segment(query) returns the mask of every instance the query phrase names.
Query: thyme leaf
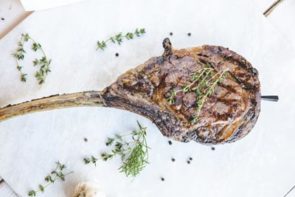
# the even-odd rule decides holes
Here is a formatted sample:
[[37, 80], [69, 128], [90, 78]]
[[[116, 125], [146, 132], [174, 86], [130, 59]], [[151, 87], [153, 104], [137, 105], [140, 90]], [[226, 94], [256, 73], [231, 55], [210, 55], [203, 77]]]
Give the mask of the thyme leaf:
[[26, 82], [27, 80], [27, 74], [23, 73], [21, 73], [20, 79], [22, 82]]

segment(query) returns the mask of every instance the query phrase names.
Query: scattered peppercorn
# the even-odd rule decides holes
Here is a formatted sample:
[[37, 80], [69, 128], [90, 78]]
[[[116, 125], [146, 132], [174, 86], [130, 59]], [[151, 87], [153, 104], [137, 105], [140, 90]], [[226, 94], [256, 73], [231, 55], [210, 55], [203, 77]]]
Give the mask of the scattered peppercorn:
[[211, 150], [214, 151], [215, 149], [215, 147], [211, 147]]
[[169, 145], [172, 145], [172, 141], [170, 139], [168, 142]]
[[161, 181], [165, 181], [165, 178], [163, 177], [161, 177]]
[[187, 164], [190, 164], [192, 162], [189, 160], [187, 160]]
[[1, 16], [1, 20], [4, 21], [6, 19], [2, 17]]
[[173, 32], [170, 32], [169, 35], [172, 36], [173, 36]]
[[191, 157], [189, 157], [189, 160], [192, 161], [194, 159]]
[[188, 36], [191, 36], [191, 33], [187, 33]]
[[171, 158], [171, 161], [174, 162], [175, 162], [175, 158]]
[[118, 57], [119, 57], [119, 53], [115, 53], [115, 56]]
[[86, 138], [83, 139], [85, 143], [86, 142], [89, 140]]

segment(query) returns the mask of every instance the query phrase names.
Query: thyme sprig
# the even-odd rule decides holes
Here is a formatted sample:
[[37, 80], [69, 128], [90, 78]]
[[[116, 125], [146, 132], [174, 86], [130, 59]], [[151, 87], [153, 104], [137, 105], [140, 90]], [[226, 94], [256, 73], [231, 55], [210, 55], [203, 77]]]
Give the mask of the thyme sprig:
[[66, 173], [66, 165], [61, 163], [58, 161], [57, 163], [56, 161], [56, 166], [55, 170], [54, 170], [44, 178], [45, 184], [39, 184], [37, 189], [33, 190], [31, 190], [28, 192], [28, 196], [33, 197], [37, 196], [37, 194], [41, 192], [41, 193], [45, 192], [45, 190], [49, 185], [53, 184], [58, 180], [65, 181], [65, 177], [70, 174], [74, 172], [70, 171], [67, 171]]
[[196, 96], [196, 115], [192, 118], [191, 123], [193, 124], [197, 122], [204, 104], [208, 98], [209, 96], [213, 94], [217, 84], [224, 80], [226, 76], [227, 70], [220, 72], [215, 71], [210, 65], [206, 65], [205, 67], [199, 70], [192, 75], [191, 82], [188, 84], [182, 87], [181, 89], [177, 90], [172, 89], [169, 94], [168, 99], [167, 97], [167, 102], [171, 105], [175, 104], [176, 96], [178, 93], [183, 92], [183, 93], [194, 92]]
[[199, 100], [198, 98], [197, 105], [197, 116], [199, 116], [202, 108], [207, 98], [211, 95], [212, 95], [215, 89], [215, 88], [219, 82], [223, 81], [224, 77], [225, 78], [227, 71], [223, 71], [223, 72], [220, 73], [220, 72], [217, 73], [211, 78], [206, 82], [207, 87], [208, 86], [205, 93], [204, 94], [200, 94], [202, 93], [201, 91], [203, 90], [199, 89], [196, 89], [197, 92], [200, 93]]
[[[210, 75], [213, 70], [212, 68], [206, 67], [202, 69], [201, 69], [192, 75], [192, 82], [182, 87], [182, 89], [176, 90], [174, 90], [174, 89], [170, 91], [170, 95], [167, 99], [168, 103], [172, 105], [173, 104], [175, 103], [176, 95], [181, 92], [186, 93], [192, 90], [192, 87], [198, 82], [199, 82], [198, 87], [199, 87], [203, 86], [206, 81], [206, 77], [207, 79], [208, 75]], [[193, 89], [196, 90], [196, 88]], [[201, 78], [202, 76], [202, 80]]]
[[35, 52], [40, 51], [42, 55], [42, 57], [41, 58], [37, 58], [33, 61], [33, 65], [35, 66], [39, 66], [39, 68], [37, 72], [36, 70], [35, 77], [40, 85], [44, 83], [47, 76], [49, 72], [51, 72], [50, 68], [51, 60], [46, 55], [40, 43], [36, 42], [29, 34], [25, 33], [23, 33], [19, 42], [18, 43], [18, 47], [13, 55], [16, 59], [17, 66], [16, 67], [17, 69], [20, 73], [20, 79], [23, 83], [27, 81], [27, 74], [22, 71], [23, 69], [23, 65], [22, 67], [20, 63], [23, 59], [24, 61], [26, 51], [24, 48], [25, 43], [29, 42], [30, 41], [32, 42], [31, 49]]
[[97, 41], [97, 50], [99, 49], [103, 50], [107, 47], [107, 43], [110, 42], [116, 44], [121, 45], [124, 39], [130, 40], [136, 38], [134, 37], [139, 37], [146, 33], [145, 28], [136, 28], [134, 32], [128, 32], [124, 34], [121, 32], [111, 37], [104, 41]]
[[120, 172], [124, 173], [127, 177], [130, 176], [134, 177], [138, 175], [144, 168], [148, 163], [148, 150], [149, 148], [147, 144], [146, 137], [146, 127], [144, 127], [137, 121], [138, 129], [134, 130], [129, 134], [124, 136], [117, 134], [113, 137], [108, 137], [106, 141], [106, 145], [112, 149], [110, 151], [102, 152], [99, 158], [93, 156], [87, 157], [83, 159], [85, 164], [92, 164], [96, 165], [96, 162], [100, 159], [104, 161], [107, 161], [117, 156], [121, 157], [122, 164], [119, 169]]
[[20, 73], [20, 79], [22, 82], [26, 82], [27, 80], [27, 74], [22, 71], [23, 67], [21, 66], [20, 61], [24, 59], [26, 51], [25, 51], [24, 47], [24, 43], [29, 41], [29, 35], [27, 34], [21, 34], [21, 38], [19, 42], [18, 41], [18, 46], [14, 54], [12, 55], [16, 58], [16, 62], [17, 66], [16, 67], [17, 69]]

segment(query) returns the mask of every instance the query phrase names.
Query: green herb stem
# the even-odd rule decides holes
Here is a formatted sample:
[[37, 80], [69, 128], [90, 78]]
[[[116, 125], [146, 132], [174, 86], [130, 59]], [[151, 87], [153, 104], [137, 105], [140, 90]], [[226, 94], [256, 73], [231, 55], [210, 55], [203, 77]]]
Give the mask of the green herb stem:
[[29, 197], [33, 197], [37, 196], [38, 193], [42, 193], [45, 192], [45, 189], [52, 184], [53, 184], [58, 180], [60, 180], [65, 181], [65, 177], [70, 174], [74, 172], [73, 171], [65, 172], [63, 171], [67, 168], [66, 167], [65, 165], [60, 163], [61, 162], [56, 162], [56, 166], [55, 170], [54, 170], [48, 175], [43, 179], [47, 182], [44, 184], [40, 184], [38, 185], [38, 189], [32, 190], [29, 191], [28, 194]]
[[220, 76], [216, 79], [218, 80], [213, 81], [213, 82], [209, 87], [208, 91], [203, 95], [201, 99], [200, 104], [198, 104], [197, 111], [197, 116], [199, 116], [202, 108], [205, 102], [208, 97], [208, 96], [212, 94], [216, 86], [221, 80], [227, 71], [223, 71], [220, 75], [220, 73], [215, 74], [210, 80], [210, 81], [215, 78], [215, 77], [219, 75]]
[[141, 126], [142, 125], [137, 121], [138, 129], [131, 132], [131, 134], [125, 135], [118, 135], [118, 134], [111, 138], [107, 138], [106, 145], [112, 149], [110, 151], [101, 153], [99, 157], [92, 156], [83, 158], [84, 164], [92, 164], [96, 165], [96, 162], [99, 160], [107, 161], [117, 156], [121, 157], [122, 164], [118, 170], [123, 173], [127, 176], [131, 176], [135, 177], [141, 172], [148, 163], [148, 147], [146, 139], [146, 128]]
[[[170, 95], [167, 99], [167, 102], [171, 105], [175, 103], [175, 100], [177, 93], [181, 92], [186, 93], [193, 91], [195, 92], [196, 96], [196, 114], [190, 122], [194, 124], [197, 121], [199, 116], [200, 116], [201, 110], [208, 97], [213, 93], [216, 86], [224, 77], [227, 71], [219, 72], [216, 71], [212, 68], [206, 64], [206, 67], [202, 68], [192, 75], [192, 81], [181, 89], [179, 90], [171, 90]], [[217, 72], [214, 74], [213, 76], [213, 72]]]
[[42, 47], [40, 43], [36, 42], [29, 34], [25, 33], [26, 34], [21, 34], [21, 38], [19, 42], [18, 43], [18, 47], [13, 55], [16, 59], [17, 69], [20, 73], [20, 79], [23, 83], [27, 81], [27, 74], [22, 72], [22, 68], [23, 68], [20, 63], [21, 60], [24, 60], [26, 52], [24, 48], [24, 44], [29, 41], [31, 41], [32, 45], [31, 49], [35, 52], [39, 50], [41, 51], [42, 55], [42, 57], [38, 59], [37, 57], [33, 62], [34, 67], [35, 66], [39, 65], [39, 70], [35, 72], [35, 77], [40, 85], [44, 83], [47, 75], [51, 71], [49, 67], [50, 63], [51, 65], [51, 60], [47, 57], [45, 52]]
[[125, 40], [123, 39], [129, 40], [134, 39], [136, 37], [140, 37], [147, 32], [145, 30], [144, 28], [138, 28], [133, 32], [128, 32], [124, 34], [121, 32], [103, 41], [97, 41], [97, 50], [99, 49], [104, 50], [109, 42], [116, 44], [121, 45], [121, 43]]

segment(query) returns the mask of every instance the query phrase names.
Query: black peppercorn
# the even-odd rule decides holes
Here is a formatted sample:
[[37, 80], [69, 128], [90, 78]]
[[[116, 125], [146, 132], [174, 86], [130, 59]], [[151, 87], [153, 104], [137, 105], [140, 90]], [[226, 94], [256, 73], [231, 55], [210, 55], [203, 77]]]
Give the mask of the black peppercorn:
[[194, 159], [191, 157], [189, 157], [189, 160], [192, 161]]
[[192, 162], [189, 160], [187, 160], [187, 164], [190, 164]]
[[89, 140], [86, 138], [84, 138], [84, 142], [87, 142]]
[[115, 56], [118, 57], [119, 55], [119, 53], [115, 53]]
[[170, 32], [169, 35], [172, 36], [173, 36], [173, 32]]
[[215, 149], [215, 147], [211, 147], [211, 150], [214, 151]]
[[191, 33], [187, 33], [188, 36], [191, 36]]
[[171, 158], [171, 161], [174, 162], [175, 162], [175, 158]]
[[161, 177], [161, 181], [165, 181], [165, 178], [163, 177]]
[[172, 145], [172, 141], [170, 139], [168, 142], [169, 145]]
[[6, 19], [2, 17], [1, 16], [1, 20], [4, 21]]

